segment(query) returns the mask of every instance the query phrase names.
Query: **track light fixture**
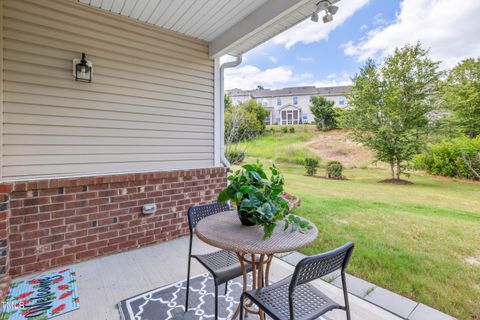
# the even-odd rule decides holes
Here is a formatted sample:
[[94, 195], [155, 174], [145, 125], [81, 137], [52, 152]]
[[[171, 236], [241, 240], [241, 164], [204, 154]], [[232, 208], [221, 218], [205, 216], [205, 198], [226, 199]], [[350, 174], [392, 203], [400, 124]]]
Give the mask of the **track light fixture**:
[[323, 10], [325, 10], [325, 14], [321, 20], [325, 23], [331, 22], [333, 19], [333, 15], [335, 15], [339, 9], [338, 6], [334, 6], [330, 1], [332, 1], [333, 0], [325, 0], [318, 3], [317, 2], [317, 7], [315, 11], [313, 12], [311, 16], [311, 20], [314, 22], [318, 22], [319, 18], [319, 12]]

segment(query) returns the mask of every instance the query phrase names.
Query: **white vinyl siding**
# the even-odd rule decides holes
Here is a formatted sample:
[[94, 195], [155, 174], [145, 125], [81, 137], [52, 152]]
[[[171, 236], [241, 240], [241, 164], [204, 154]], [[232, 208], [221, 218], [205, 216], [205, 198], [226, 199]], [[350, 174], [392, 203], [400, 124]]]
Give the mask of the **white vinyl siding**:
[[[209, 58], [207, 43], [85, 6], [70, 0], [4, 0], [3, 35], [4, 56], [3, 65], [3, 139], [2, 178], [6, 180], [128, 172], [212, 167], [214, 162], [214, 61]], [[72, 59], [81, 57], [82, 51], [93, 64], [93, 83], [76, 82], [72, 75]]]

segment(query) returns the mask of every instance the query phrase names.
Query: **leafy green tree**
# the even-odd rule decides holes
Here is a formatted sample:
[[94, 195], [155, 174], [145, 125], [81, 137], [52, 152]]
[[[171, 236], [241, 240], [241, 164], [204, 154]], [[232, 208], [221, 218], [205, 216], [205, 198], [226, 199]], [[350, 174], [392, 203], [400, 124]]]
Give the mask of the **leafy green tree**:
[[449, 73], [443, 85], [443, 101], [446, 107], [452, 111], [451, 122], [456, 128], [460, 128], [466, 135], [472, 138], [480, 134], [480, 58], [475, 59], [471, 58], [462, 61], [453, 68]]
[[233, 103], [229, 94], [224, 94], [224, 104], [225, 110], [226, 110], [233, 106]]
[[329, 100], [322, 96], [313, 96], [311, 100], [310, 110], [314, 116], [315, 122], [318, 129], [324, 131], [334, 129], [337, 127], [336, 114], [334, 107], [334, 101]]
[[377, 65], [374, 61], [370, 60], [361, 68], [360, 73], [353, 78], [353, 86], [347, 95], [351, 108], [343, 116], [344, 125], [352, 129], [352, 138], [374, 151], [377, 161], [384, 161], [390, 165], [392, 181], [399, 180], [407, 162], [422, 149], [429, 126], [428, 114], [433, 108], [433, 101], [440, 76], [438, 69], [439, 63], [431, 60], [427, 51], [419, 43], [415, 45], [407, 45], [400, 49], [396, 49], [392, 55], [388, 56], [381, 65]]

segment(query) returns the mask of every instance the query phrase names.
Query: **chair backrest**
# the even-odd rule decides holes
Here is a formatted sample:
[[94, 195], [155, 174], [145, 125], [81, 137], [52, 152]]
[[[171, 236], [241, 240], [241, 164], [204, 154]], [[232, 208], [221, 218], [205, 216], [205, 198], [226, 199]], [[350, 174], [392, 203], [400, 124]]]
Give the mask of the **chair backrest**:
[[213, 204], [208, 204], [193, 206], [188, 209], [188, 218], [190, 233], [192, 233], [198, 222], [204, 218], [217, 213], [230, 210], [229, 203], [211, 203]]
[[290, 293], [294, 290], [295, 286], [303, 284], [314, 280], [340, 269], [341, 269], [343, 273], [348, 263], [354, 247], [353, 243], [350, 242], [331, 251], [302, 259], [297, 265], [293, 274], [290, 286]]

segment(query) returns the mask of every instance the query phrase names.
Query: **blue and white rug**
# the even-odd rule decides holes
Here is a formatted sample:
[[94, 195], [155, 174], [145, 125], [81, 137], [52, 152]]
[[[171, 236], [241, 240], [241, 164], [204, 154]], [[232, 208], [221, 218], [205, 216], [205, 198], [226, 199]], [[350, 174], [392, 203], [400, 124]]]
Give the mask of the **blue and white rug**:
[[[207, 273], [191, 278], [190, 283], [189, 311], [185, 314], [185, 308], [186, 280], [182, 281], [135, 296], [121, 301], [118, 305], [122, 320], [179, 320], [190, 319], [201, 320], [214, 319], [214, 285], [213, 278]], [[231, 318], [236, 310], [242, 290], [242, 278], [240, 277], [229, 282], [226, 295], [224, 285], [219, 286], [219, 320], [226, 320]]]
[[[185, 312], [185, 298], [186, 280], [180, 281], [176, 283], [152, 290], [121, 301], [118, 305], [122, 320], [212, 320], [215, 318], [214, 311], [214, 285], [213, 278], [207, 273], [192, 278], [190, 282], [190, 290], [189, 307], [188, 312]], [[219, 286], [219, 315], [218, 320], [226, 320], [231, 319], [237, 308], [242, 291], [243, 279], [240, 277], [229, 282], [226, 295], [224, 285]], [[258, 319], [258, 317], [251, 316], [245, 319]], [[329, 320], [323, 317], [318, 320]]]

